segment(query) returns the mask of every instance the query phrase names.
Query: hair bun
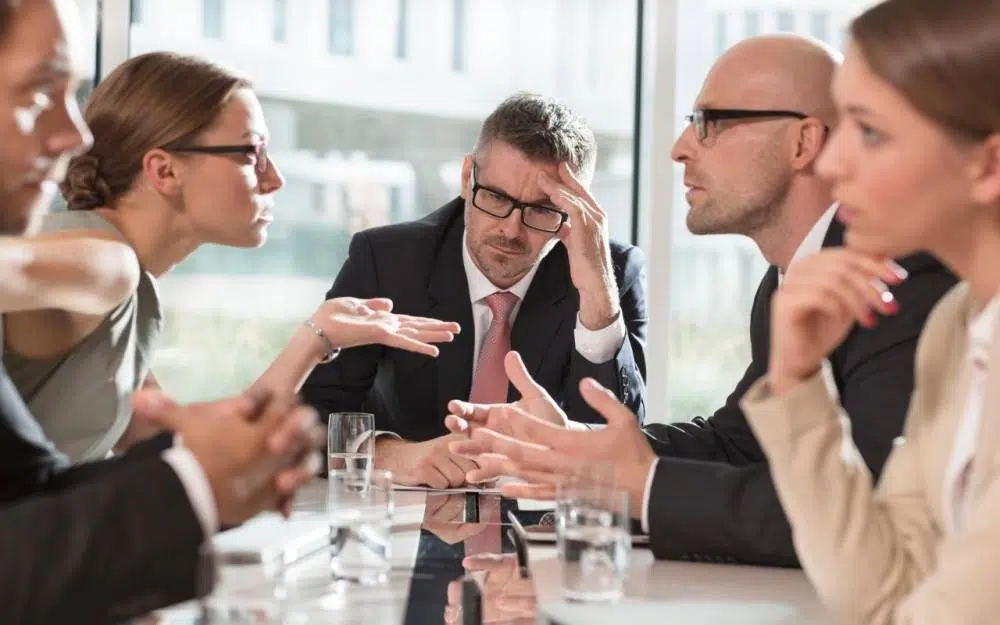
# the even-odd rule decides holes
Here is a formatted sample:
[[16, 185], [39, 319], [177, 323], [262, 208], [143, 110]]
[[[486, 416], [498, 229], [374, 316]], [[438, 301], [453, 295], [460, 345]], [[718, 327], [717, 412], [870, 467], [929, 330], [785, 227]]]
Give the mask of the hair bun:
[[102, 175], [100, 169], [100, 159], [89, 153], [74, 157], [70, 162], [62, 189], [69, 210], [87, 210], [107, 206], [112, 196], [110, 187]]

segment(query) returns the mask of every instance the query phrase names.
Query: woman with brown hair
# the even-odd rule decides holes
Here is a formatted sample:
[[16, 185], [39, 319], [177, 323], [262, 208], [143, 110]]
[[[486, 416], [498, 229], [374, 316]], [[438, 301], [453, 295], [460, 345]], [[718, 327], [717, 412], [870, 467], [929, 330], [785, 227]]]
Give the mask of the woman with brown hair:
[[[841, 118], [817, 167], [832, 183], [846, 229], [846, 248], [822, 252], [791, 267], [772, 303], [772, 346], [768, 374], [747, 395], [742, 404], [771, 464], [772, 475], [792, 527], [799, 560], [824, 601], [851, 623], [909, 625], [985, 624], [997, 621], [1000, 599], [994, 585], [1000, 577], [1000, 349], [997, 322], [1000, 311], [1000, 88], [1000, 4], [994, 0], [887, 0], [855, 19], [844, 63], [834, 78], [833, 91]], [[926, 324], [917, 352], [915, 386], [903, 439], [898, 439], [877, 488], [852, 445], [838, 406], [825, 389], [819, 364], [857, 321], [871, 327], [880, 315], [909, 314], [895, 302], [890, 288], [907, 277], [889, 259], [921, 250], [931, 251], [964, 280], [940, 302]]]
[[[205, 60], [168, 53], [152, 53], [130, 59], [116, 69], [94, 89], [84, 116], [95, 138], [90, 151], [71, 160], [63, 188], [69, 210], [45, 216], [38, 241], [21, 241], [22, 248], [62, 245], [102, 251], [103, 257], [61, 258], [40, 288], [65, 295], [41, 306], [1, 304], [5, 326], [4, 365], [50, 439], [74, 461], [98, 459], [144, 433], [130, 430], [130, 396], [146, 380], [162, 320], [156, 280], [205, 242], [247, 248], [263, 245], [274, 204], [273, 194], [283, 186], [282, 177], [267, 151], [268, 130], [250, 81]], [[389, 300], [342, 298], [326, 301], [306, 321], [253, 387], [296, 390], [317, 363], [334, 358], [341, 348], [376, 343], [435, 356], [438, 349], [429, 343], [450, 341], [459, 329], [456, 323], [392, 314]]]

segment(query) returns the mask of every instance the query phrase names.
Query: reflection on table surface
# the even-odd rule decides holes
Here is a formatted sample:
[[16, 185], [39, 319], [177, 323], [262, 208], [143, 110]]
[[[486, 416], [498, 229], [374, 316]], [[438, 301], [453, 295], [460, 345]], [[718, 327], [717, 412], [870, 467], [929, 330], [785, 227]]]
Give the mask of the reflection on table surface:
[[[319, 549], [281, 568], [253, 564], [220, 566], [218, 587], [209, 599], [161, 612], [157, 622], [163, 625], [203, 623], [365, 623], [401, 623], [409, 625], [504, 623], [536, 623], [533, 584], [525, 567], [520, 567], [506, 513], [517, 510], [517, 504], [494, 495], [432, 493], [397, 491], [392, 536], [392, 568], [387, 585], [370, 587], [336, 585], [330, 578], [328, 549]], [[295, 515], [317, 515], [324, 505], [322, 495], [312, 489], [296, 500]], [[529, 520], [543, 513], [525, 512]]]
[[[260, 565], [222, 566], [215, 593], [207, 601], [190, 603], [158, 613], [159, 625], [186, 625], [215, 623], [350, 624], [458, 625], [550, 623], [554, 625], [593, 625], [625, 621], [630, 625], [660, 625], [665, 622], [692, 625], [738, 622], [742, 625], [829, 625], [818, 600], [801, 571], [685, 562], [655, 562], [647, 548], [633, 548], [624, 599], [620, 604], [568, 604], [561, 598], [560, 565], [552, 544], [518, 545], [507, 513], [514, 512], [523, 526], [536, 524], [545, 512], [519, 509], [517, 503], [497, 496], [396, 491], [392, 537], [392, 570], [385, 586], [340, 588], [331, 581], [329, 549], [320, 548], [280, 569]], [[323, 483], [320, 479], [296, 499], [295, 519], [326, 523]]]

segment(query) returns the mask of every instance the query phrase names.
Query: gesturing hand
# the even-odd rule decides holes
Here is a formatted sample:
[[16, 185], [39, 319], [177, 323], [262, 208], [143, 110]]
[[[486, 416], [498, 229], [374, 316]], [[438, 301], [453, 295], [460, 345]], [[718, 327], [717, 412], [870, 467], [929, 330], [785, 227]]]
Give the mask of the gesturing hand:
[[855, 323], [872, 328], [880, 315], [890, 315], [898, 313], [898, 305], [889, 288], [902, 282], [906, 277], [906, 271], [893, 261], [875, 258], [846, 248], [822, 250], [796, 263], [790, 268], [772, 300], [771, 343], [769, 367], [769, 381], [773, 392], [778, 394], [814, 374], [831, 351], [844, 340]]
[[317, 324], [335, 347], [346, 348], [371, 344], [378, 344], [437, 357], [439, 349], [431, 343], [451, 342], [460, 329], [459, 323], [441, 321], [436, 319], [392, 313], [393, 303], [390, 299], [378, 298], [365, 300], [347, 297], [326, 300], [312, 317], [313, 322]]
[[[569, 419], [544, 388], [532, 379], [518, 353], [512, 350], [506, 355], [504, 363], [507, 377], [521, 395], [521, 399], [511, 404], [474, 404], [460, 400], [453, 400], [447, 405], [451, 414], [445, 418], [445, 425], [452, 433], [468, 435], [477, 428], [486, 428], [505, 435], [522, 438], [524, 434], [516, 430], [517, 422], [509, 420], [505, 408], [516, 408], [554, 425], [565, 427]], [[505, 474], [505, 458], [486, 455], [477, 458], [478, 468], [472, 470], [466, 477], [471, 484], [495, 479]]]
[[501, 434], [486, 428], [474, 429], [470, 440], [451, 443], [452, 452], [479, 458], [481, 454], [494, 454], [504, 458], [506, 473], [524, 480], [528, 484], [508, 484], [503, 487], [503, 495], [513, 498], [554, 499], [556, 486], [584, 465], [606, 464], [614, 467], [614, 479], [619, 487], [629, 492], [633, 515], [640, 512], [648, 471], [655, 459], [655, 455], [632, 413], [614, 397], [613, 393], [588, 378], [580, 383], [581, 395], [587, 403], [605, 418], [607, 425], [604, 429], [589, 431], [571, 431], [542, 420], [514, 407], [502, 407], [514, 436]]

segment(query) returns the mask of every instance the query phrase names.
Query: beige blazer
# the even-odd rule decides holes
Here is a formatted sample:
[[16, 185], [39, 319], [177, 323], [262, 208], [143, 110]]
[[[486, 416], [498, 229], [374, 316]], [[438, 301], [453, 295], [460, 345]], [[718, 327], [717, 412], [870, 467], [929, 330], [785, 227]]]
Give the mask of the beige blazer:
[[971, 365], [967, 362], [967, 329], [975, 304], [967, 284], [961, 283], [943, 298], [929, 317], [917, 349], [915, 387], [903, 436], [896, 443], [877, 488], [873, 488], [870, 473], [851, 443], [848, 428], [819, 374], [779, 397], [770, 397], [765, 377], [749, 390], [741, 405], [770, 462], [774, 482], [793, 531], [794, 541], [801, 564], [824, 602], [848, 623], [868, 625], [984, 625], [1000, 622], [1000, 339], [993, 340], [981, 424], [969, 487], [970, 504], [963, 533], [951, 536], [943, 535], [943, 493], [946, 471], [970, 386]]

